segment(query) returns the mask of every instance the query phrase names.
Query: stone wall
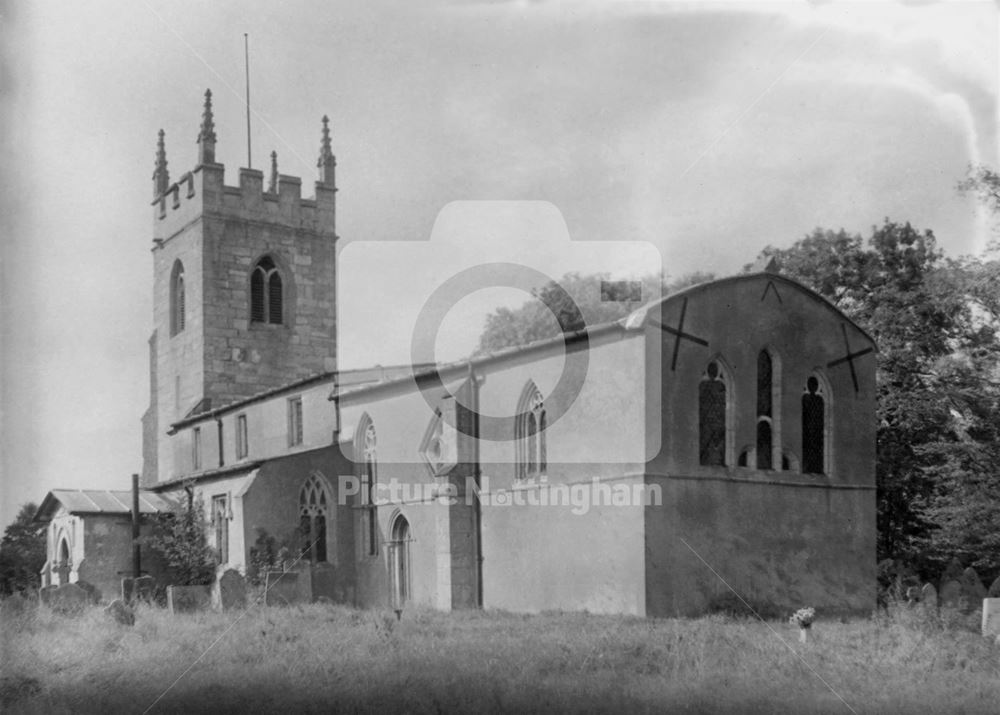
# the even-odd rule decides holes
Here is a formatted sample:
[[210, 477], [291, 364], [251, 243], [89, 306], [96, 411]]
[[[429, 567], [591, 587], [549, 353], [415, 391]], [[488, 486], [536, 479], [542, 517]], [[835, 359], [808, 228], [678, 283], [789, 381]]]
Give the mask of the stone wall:
[[[263, 192], [261, 171], [240, 170], [240, 187], [225, 186], [223, 165], [209, 163], [198, 167], [154, 214], [154, 321], [155, 331], [151, 405], [156, 415], [148, 420], [157, 443], [155, 468], [161, 482], [191, 470], [190, 448], [165, 435], [170, 425], [197, 407], [214, 407], [336, 368], [334, 188], [317, 183], [315, 199], [301, 199], [301, 182], [294, 177], [282, 177], [277, 194]], [[272, 257], [279, 268], [283, 284], [284, 317], [282, 325], [251, 323], [249, 287], [253, 266], [264, 254]], [[171, 281], [176, 261], [183, 265], [185, 281], [185, 324], [183, 330], [171, 336], [170, 313]]]
[[871, 491], [731, 481], [650, 477], [649, 482], [662, 484], [663, 506], [646, 508], [646, 594], [648, 615], [664, 617], [700, 615], [716, 606], [737, 600], [726, 584], [752, 605], [773, 617], [808, 605], [828, 613], [870, 614], [876, 600], [875, 506]]
[[[271, 460], [261, 466], [242, 498], [242, 524], [246, 559], [249, 564], [250, 554], [261, 530], [276, 539], [279, 547], [284, 541], [294, 546], [300, 522], [299, 497], [302, 486], [311, 475], [318, 473], [327, 485], [329, 501], [327, 517], [327, 561], [329, 565], [323, 580], [325, 591], [314, 591], [314, 597], [324, 596], [338, 602], [353, 603], [355, 599], [354, 588], [355, 556], [354, 552], [353, 511], [349, 506], [339, 505], [337, 473], [351, 468], [339, 461], [339, 451], [333, 446]], [[292, 552], [291, 557], [296, 558], [300, 554]]]

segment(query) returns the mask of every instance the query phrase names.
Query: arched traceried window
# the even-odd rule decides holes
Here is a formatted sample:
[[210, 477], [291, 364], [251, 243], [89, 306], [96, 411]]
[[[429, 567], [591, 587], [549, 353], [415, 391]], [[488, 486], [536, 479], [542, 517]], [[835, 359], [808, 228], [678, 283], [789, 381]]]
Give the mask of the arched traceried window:
[[827, 414], [828, 396], [824, 384], [814, 374], [808, 378], [801, 400], [802, 438], [802, 473], [823, 474], [828, 471], [827, 456], [828, 445], [827, 428]]
[[773, 366], [770, 354], [763, 349], [758, 355], [757, 368], [757, 378], [756, 469], [773, 469], [773, 436], [772, 397]]
[[533, 382], [529, 381], [522, 393], [515, 418], [516, 478], [526, 478], [545, 473], [547, 469], [546, 414], [543, 397]]
[[527, 474], [534, 474], [537, 470], [537, 425], [534, 413], [528, 413], [527, 418], [527, 431], [526, 470]]
[[394, 609], [401, 609], [410, 598], [410, 569], [409, 544], [411, 539], [409, 523], [403, 515], [399, 514], [393, 520], [390, 530], [389, 555], [391, 587], [391, 602]]
[[727, 443], [727, 387], [724, 375], [717, 361], [711, 361], [708, 366], [699, 383], [699, 461], [701, 465], [718, 465], [722, 466], [726, 464]]
[[251, 307], [250, 305], [251, 322], [275, 324], [283, 324], [283, 290], [282, 279], [274, 260], [269, 256], [265, 256], [258, 261], [251, 274], [250, 281]]
[[184, 330], [185, 324], [185, 294], [184, 271], [182, 263], [178, 259], [174, 264], [171, 275], [170, 284], [170, 335], [175, 335]]
[[282, 284], [280, 275], [276, 270], [269, 275], [268, 282], [268, 322], [275, 324], [280, 324], [283, 322], [282, 317]]
[[362, 537], [364, 541], [364, 553], [373, 556], [378, 554], [377, 507], [375, 498], [377, 487], [377, 449], [376, 432], [373, 424], [366, 417], [361, 434], [363, 461], [361, 465], [361, 501], [363, 509], [362, 514]]
[[544, 409], [541, 408], [538, 419], [539, 439], [538, 443], [539, 469], [541, 473], [547, 472], [547, 449], [545, 437], [546, 423], [546, 414]]
[[317, 563], [327, 561], [327, 519], [330, 501], [326, 487], [323, 481], [317, 474], [312, 474], [301, 487], [299, 500], [300, 528], [302, 539], [302, 558]]

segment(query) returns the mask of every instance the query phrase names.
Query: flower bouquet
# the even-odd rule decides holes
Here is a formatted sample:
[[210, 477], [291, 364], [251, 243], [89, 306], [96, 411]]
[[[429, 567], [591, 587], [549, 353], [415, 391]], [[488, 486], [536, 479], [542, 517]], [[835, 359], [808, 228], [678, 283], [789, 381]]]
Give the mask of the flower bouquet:
[[807, 641], [807, 634], [815, 618], [815, 609], [811, 607], [802, 608], [795, 612], [790, 618], [790, 622], [798, 626], [799, 630], [799, 640], [803, 643]]

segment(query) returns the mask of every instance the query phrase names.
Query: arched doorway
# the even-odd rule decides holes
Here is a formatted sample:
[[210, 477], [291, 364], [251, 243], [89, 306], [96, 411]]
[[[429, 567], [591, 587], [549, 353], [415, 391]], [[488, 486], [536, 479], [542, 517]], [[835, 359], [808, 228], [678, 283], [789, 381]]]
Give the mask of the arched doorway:
[[390, 533], [389, 554], [391, 597], [392, 608], [399, 610], [410, 598], [410, 576], [409, 553], [410, 531], [407, 519], [400, 513], [393, 522]]
[[56, 569], [58, 576], [60, 585], [69, 583], [70, 565], [70, 553], [68, 541], [63, 534], [60, 539], [58, 551], [58, 559]]

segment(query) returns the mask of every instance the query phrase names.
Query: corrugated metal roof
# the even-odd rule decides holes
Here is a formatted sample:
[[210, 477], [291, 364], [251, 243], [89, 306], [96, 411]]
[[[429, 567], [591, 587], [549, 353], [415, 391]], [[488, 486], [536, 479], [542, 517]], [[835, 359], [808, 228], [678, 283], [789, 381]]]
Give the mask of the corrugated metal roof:
[[[114, 513], [123, 514], [131, 512], [132, 493], [128, 490], [53, 490], [48, 494], [39, 510], [39, 516], [47, 516], [55, 511], [56, 501], [72, 513]], [[161, 495], [147, 491], [139, 491], [139, 513], [148, 514], [171, 511], [174, 507], [173, 503]]]

